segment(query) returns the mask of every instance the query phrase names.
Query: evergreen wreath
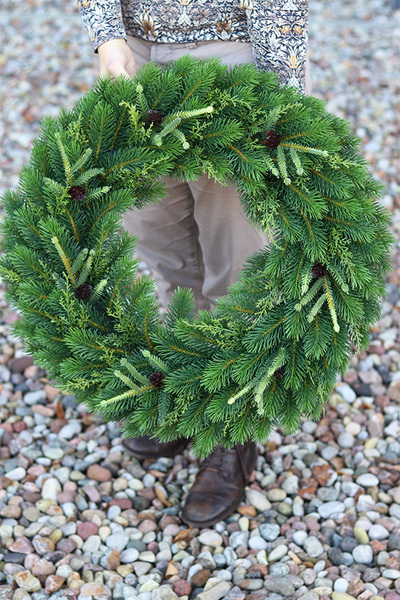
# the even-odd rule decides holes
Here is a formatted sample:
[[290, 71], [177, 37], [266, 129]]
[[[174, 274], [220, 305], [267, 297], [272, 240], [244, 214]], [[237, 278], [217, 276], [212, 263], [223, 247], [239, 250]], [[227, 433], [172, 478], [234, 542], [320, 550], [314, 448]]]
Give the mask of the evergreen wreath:
[[[14, 330], [25, 341], [36, 362], [47, 369], [58, 385], [110, 421], [123, 421], [124, 436], [153, 435], [164, 442], [181, 436], [193, 438], [195, 452], [207, 456], [218, 443], [227, 447], [252, 439], [262, 442], [278, 424], [287, 432], [297, 429], [301, 416], [318, 420], [339, 372], [345, 373], [352, 351], [368, 347], [370, 326], [379, 318], [392, 238], [388, 228], [389, 215], [378, 201], [383, 187], [369, 175], [359, 144], [346, 122], [326, 112], [323, 101], [302, 95], [295, 88], [280, 88], [275, 74], [258, 72], [251, 64], [228, 69], [217, 60], [198, 61], [187, 56], [164, 68], [150, 63], [132, 80], [101, 80], [69, 111], [43, 121], [41, 136], [34, 142], [29, 166], [22, 171], [18, 191], [8, 191], [4, 198], [6, 211], [1, 272], [8, 285], [8, 297], [22, 315]], [[162, 323], [151, 277], [138, 277], [133, 235], [121, 234], [121, 216], [130, 208], [157, 201], [166, 193], [159, 179], [162, 174], [181, 180], [195, 180], [204, 173], [224, 184], [236, 184], [247, 219], [264, 231], [274, 232], [272, 244], [249, 257], [238, 282], [217, 303], [215, 314], [203, 310], [195, 316], [192, 290], [177, 289]]]

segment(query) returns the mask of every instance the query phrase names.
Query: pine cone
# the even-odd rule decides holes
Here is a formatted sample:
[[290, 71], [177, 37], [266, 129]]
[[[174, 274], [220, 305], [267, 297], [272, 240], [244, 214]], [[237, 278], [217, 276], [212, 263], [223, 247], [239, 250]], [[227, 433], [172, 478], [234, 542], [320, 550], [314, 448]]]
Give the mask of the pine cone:
[[274, 375], [277, 378], [283, 378], [285, 374], [285, 367], [284, 365], [275, 370]]
[[147, 110], [147, 115], [149, 123], [153, 124], [154, 127], [158, 127], [161, 125], [163, 118], [163, 114], [160, 112], [156, 110]]
[[163, 380], [165, 377], [164, 373], [161, 373], [163, 372], [157, 370], [153, 373], [149, 375], [149, 379], [154, 386], [159, 388], [163, 386]]
[[326, 275], [327, 271], [326, 265], [324, 265], [320, 263], [315, 263], [317, 264], [314, 264], [311, 270], [311, 274], [313, 278], [317, 279], [318, 278], [324, 277]]
[[274, 130], [268, 130], [266, 134], [266, 136], [264, 142], [267, 147], [273, 149], [277, 148], [280, 142], [280, 137], [279, 133]]
[[71, 186], [73, 187], [69, 188], [68, 193], [72, 199], [80, 201], [82, 201], [86, 199], [86, 192], [84, 188], [80, 186]]
[[92, 287], [90, 284], [84, 283], [77, 288], [75, 293], [76, 293], [77, 298], [81, 300], [87, 300], [92, 294]]

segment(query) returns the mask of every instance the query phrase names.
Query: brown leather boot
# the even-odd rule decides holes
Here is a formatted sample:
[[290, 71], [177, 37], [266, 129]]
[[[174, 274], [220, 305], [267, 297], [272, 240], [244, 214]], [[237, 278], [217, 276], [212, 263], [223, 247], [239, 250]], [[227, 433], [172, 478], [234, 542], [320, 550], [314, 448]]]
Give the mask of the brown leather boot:
[[205, 527], [213, 525], [229, 516], [238, 506], [244, 495], [244, 489], [255, 467], [258, 453], [255, 442], [249, 442], [244, 445], [236, 445], [233, 449], [228, 450], [218, 446], [214, 452], [204, 461], [199, 471], [195, 482], [189, 492], [182, 513], [182, 520], [188, 524], [199, 527]]
[[180, 453], [185, 447], [188, 444], [189, 440], [183, 438], [174, 441], [163, 443], [158, 442], [156, 439], [145, 436], [139, 436], [139, 437], [123, 439], [122, 444], [133, 456], [139, 459], [155, 459], [161, 457], [172, 457]]

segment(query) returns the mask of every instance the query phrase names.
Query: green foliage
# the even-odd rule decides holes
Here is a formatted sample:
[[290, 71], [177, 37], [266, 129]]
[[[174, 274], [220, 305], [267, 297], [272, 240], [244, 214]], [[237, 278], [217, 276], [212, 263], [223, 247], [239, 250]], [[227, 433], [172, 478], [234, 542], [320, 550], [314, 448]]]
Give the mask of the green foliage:
[[[359, 351], [368, 346], [370, 327], [379, 316], [392, 241], [388, 214], [379, 202], [382, 186], [369, 175], [359, 142], [344, 121], [328, 113], [319, 99], [301, 96], [294, 88], [279, 88], [276, 75], [258, 72], [252, 65], [240, 65], [229, 69], [217, 60], [197, 61], [187, 55], [165, 69], [152, 63], [143, 68], [133, 80], [100, 79], [71, 111], [44, 120], [39, 138], [34, 142], [29, 167], [22, 169], [18, 191], [7, 191], [3, 199], [7, 217], [4, 223], [0, 271], [8, 286], [8, 298], [17, 306], [22, 318], [15, 324], [15, 333], [24, 339], [36, 362], [46, 368], [59, 386], [108, 420], [124, 422], [124, 435], [154, 435], [165, 442], [180, 436], [193, 437], [195, 451], [204, 457], [219, 443], [228, 447], [251, 438], [263, 442], [276, 425], [294, 432], [302, 416], [319, 419], [339, 371], [344, 374], [354, 347]], [[152, 279], [138, 276], [134, 237], [121, 232], [121, 217], [128, 209], [159, 201], [166, 192], [160, 177], [165, 174], [183, 181], [196, 180], [204, 173], [223, 184], [235, 183], [247, 218], [257, 227], [271, 234], [271, 244], [248, 258], [239, 279], [217, 303], [215, 314], [201, 310], [196, 316], [192, 291], [178, 288], [161, 322]], [[279, 134], [279, 146], [270, 149], [263, 141], [271, 128]], [[91, 286], [93, 295], [81, 301], [76, 289], [84, 283]], [[161, 126], [148, 122], [148, 109], [162, 114]], [[316, 280], [310, 271], [318, 262], [323, 269]], [[81, 188], [78, 200], [69, 191], [74, 187]]]

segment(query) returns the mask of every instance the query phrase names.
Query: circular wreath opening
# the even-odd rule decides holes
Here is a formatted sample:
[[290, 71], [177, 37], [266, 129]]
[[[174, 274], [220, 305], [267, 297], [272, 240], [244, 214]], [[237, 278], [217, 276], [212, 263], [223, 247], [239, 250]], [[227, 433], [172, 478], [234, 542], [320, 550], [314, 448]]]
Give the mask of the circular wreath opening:
[[[133, 80], [100, 80], [71, 110], [43, 121], [41, 136], [34, 143], [29, 165], [21, 172], [19, 188], [3, 197], [7, 216], [3, 226], [3, 254], [0, 270], [8, 286], [8, 297], [21, 313], [15, 329], [33, 356], [61, 388], [110, 421], [122, 421], [124, 436], [151, 435], [163, 441], [190, 436], [197, 454], [204, 457], [218, 444], [228, 447], [251, 439], [263, 442], [277, 425], [289, 433], [298, 427], [301, 417], [319, 419], [339, 372], [344, 374], [353, 351], [367, 347], [371, 325], [379, 318], [392, 238], [388, 228], [390, 214], [378, 203], [383, 187], [370, 176], [359, 143], [346, 122], [326, 112], [323, 101], [301, 94], [293, 88], [279, 88], [276, 75], [258, 72], [251, 64], [228, 68], [216, 60], [199, 61], [187, 56], [164, 68], [154, 64], [144, 66]], [[271, 244], [248, 258], [238, 282], [217, 302], [215, 314], [203, 310], [195, 315], [192, 291], [178, 288], [161, 322], [153, 279], [138, 276], [133, 236], [121, 233], [121, 216], [130, 208], [158, 201], [165, 192], [159, 178], [164, 174], [181, 180], [195, 180], [203, 174], [237, 187], [246, 217], [257, 227], [274, 235]]]

